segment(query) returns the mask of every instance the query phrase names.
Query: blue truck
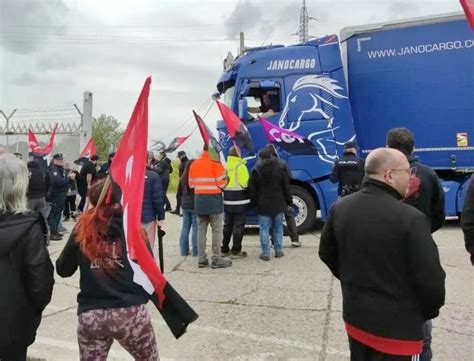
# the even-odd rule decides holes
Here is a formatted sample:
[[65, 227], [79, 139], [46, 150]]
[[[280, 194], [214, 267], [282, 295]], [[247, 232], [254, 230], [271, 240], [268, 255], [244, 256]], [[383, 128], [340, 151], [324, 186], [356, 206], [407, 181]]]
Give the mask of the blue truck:
[[[348, 141], [356, 141], [364, 158], [371, 149], [384, 146], [387, 132], [393, 127], [406, 127], [414, 133], [416, 144], [415, 154], [419, 160], [435, 169], [442, 181], [446, 202], [446, 217], [454, 217], [460, 214], [469, 176], [474, 170], [474, 36], [464, 16], [459, 13], [440, 16], [364, 26], [342, 28], [339, 38], [333, 35], [290, 46], [278, 45], [249, 49], [235, 59], [227, 59], [224, 64], [224, 71], [216, 87], [222, 100], [238, 114], [247, 127], [257, 151], [267, 143], [262, 127], [249, 110], [262, 106], [263, 94], [269, 99], [271, 111], [267, 117], [272, 123], [308, 138], [317, 149], [317, 155], [293, 155], [278, 147], [280, 156], [288, 163], [292, 173], [291, 183], [297, 222], [300, 231], [311, 230], [318, 217], [325, 221], [330, 207], [337, 200], [337, 186], [328, 180], [334, 161], [343, 154], [343, 144]], [[217, 121], [220, 142], [226, 152], [232, 143], [223, 121]], [[255, 158], [249, 157], [249, 170], [255, 163]]]

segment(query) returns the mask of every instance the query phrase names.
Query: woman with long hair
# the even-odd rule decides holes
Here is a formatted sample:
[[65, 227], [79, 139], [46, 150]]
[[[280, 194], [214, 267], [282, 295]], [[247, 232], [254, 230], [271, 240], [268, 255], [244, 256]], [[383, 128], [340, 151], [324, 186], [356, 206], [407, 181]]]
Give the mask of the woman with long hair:
[[154, 331], [146, 307], [147, 298], [142, 288], [133, 282], [133, 272], [127, 257], [127, 251], [123, 229], [121, 206], [112, 191], [103, 190], [107, 180], [103, 179], [93, 184], [89, 191], [89, 199], [91, 206], [79, 219], [64, 249], [56, 262], [57, 273], [62, 277], [71, 277], [79, 266], [80, 272], [80, 291], [78, 295], [78, 340], [81, 360], [106, 360], [111, 345], [115, 339], [137, 360], [159, 360]]
[[54, 271], [46, 245], [47, 226], [44, 218], [37, 212], [28, 211], [27, 206], [28, 170], [25, 162], [10, 154], [2, 154], [0, 158], [0, 360], [19, 361], [26, 360], [27, 347], [34, 342], [37, 329], [41, 321], [42, 313], [46, 306], [50, 302], [54, 283]]

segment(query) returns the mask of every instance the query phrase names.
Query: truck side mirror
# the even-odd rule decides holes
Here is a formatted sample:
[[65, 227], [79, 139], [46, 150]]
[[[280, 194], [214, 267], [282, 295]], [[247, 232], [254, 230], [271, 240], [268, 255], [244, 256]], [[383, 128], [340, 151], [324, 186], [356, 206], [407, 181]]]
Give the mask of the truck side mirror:
[[241, 98], [240, 100], [239, 98], [238, 109], [238, 114], [240, 119], [244, 120], [244, 121], [248, 119], [248, 106], [247, 99], [245, 98]]

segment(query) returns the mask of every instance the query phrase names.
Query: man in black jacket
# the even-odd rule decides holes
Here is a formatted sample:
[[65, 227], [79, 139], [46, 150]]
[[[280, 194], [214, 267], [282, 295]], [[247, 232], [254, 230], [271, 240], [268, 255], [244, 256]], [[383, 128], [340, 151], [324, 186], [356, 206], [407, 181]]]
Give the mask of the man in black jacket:
[[341, 198], [359, 190], [364, 176], [364, 161], [357, 156], [357, 147], [355, 143], [351, 141], [344, 144], [344, 153], [342, 158], [335, 161], [330, 178], [331, 183], [338, 183], [338, 194]]
[[390, 130], [387, 136], [387, 147], [396, 149], [405, 154], [411, 166], [414, 170], [407, 193], [404, 197], [404, 202], [415, 207], [428, 217], [431, 225], [431, 232], [433, 233], [438, 230], [442, 226], [445, 217], [444, 204], [444, 193], [437, 174], [430, 167], [418, 162], [416, 158], [412, 155], [415, 144], [413, 135], [407, 128], [395, 128]]
[[64, 209], [68, 188], [69, 178], [66, 174], [63, 163], [63, 154], [55, 154], [53, 157], [53, 164], [50, 169], [52, 182], [51, 193], [51, 208], [48, 220], [50, 231], [50, 240], [61, 240], [62, 236], [58, 231], [59, 224], [61, 220], [61, 215]]
[[[396, 149], [403, 153], [407, 158], [413, 171], [407, 192], [404, 196], [404, 202], [415, 207], [427, 216], [430, 222], [432, 234], [442, 226], [445, 217], [444, 204], [444, 193], [437, 174], [428, 166], [421, 163], [412, 155], [415, 144], [413, 135], [407, 128], [392, 128], [387, 135], [387, 147]], [[424, 346], [420, 361], [430, 361], [432, 358], [431, 341], [432, 337], [432, 324], [430, 320], [424, 325]]]
[[251, 202], [251, 206], [255, 206], [259, 220], [261, 246], [262, 252], [259, 259], [266, 261], [270, 261], [270, 246], [269, 242], [270, 232], [272, 229], [275, 253], [275, 258], [279, 258], [285, 256], [282, 250], [283, 230], [283, 222], [284, 212], [288, 206], [292, 205], [292, 196], [291, 196], [289, 179], [279, 162], [268, 148], [264, 147], [258, 153], [260, 159], [257, 165], [252, 171], [248, 186], [249, 194]]
[[405, 193], [410, 180], [411, 168], [403, 153], [390, 148], [381, 148], [373, 151], [367, 159], [365, 166], [366, 179], [360, 191], [340, 200], [332, 207], [328, 220], [323, 229], [318, 255], [341, 282], [343, 298], [343, 317], [349, 337], [352, 361], [390, 360], [412, 360], [423, 351], [423, 326], [427, 320], [437, 317], [445, 299], [445, 274], [441, 266], [437, 248], [431, 236], [430, 225], [425, 215], [415, 208], [400, 201]]
[[167, 192], [170, 180], [170, 175], [173, 171], [171, 161], [167, 156], [166, 152], [162, 150], [160, 153], [160, 160], [154, 165], [152, 163], [152, 169], [156, 171], [160, 176], [162, 182], [162, 186], [164, 194], [165, 207], [165, 211], [171, 211], [171, 205], [169, 200], [167, 196]]
[[28, 209], [35, 212], [38, 211], [43, 217], [46, 222], [49, 215], [49, 207], [46, 202], [46, 194], [48, 190], [47, 180], [40, 168], [40, 164], [36, 161], [32, 160], [34, 161], [29, 161], [27, 165], [29, 173], [29, 181], [27, 195], [27, 201]]
[[464, 204], [461, 220], [461, 224], [464, 235], [465, 240], [465, 244], [466, 250], [470, 253], [470, 257], [472, 265], [474, 266], [474, 174], [470, 180], [470, 184], [467, 192]]
[[[179, 175], [179, 179], [181, 179], [181, 177], [189, 160], [184, 151], [179, 151], [178, 154], [178, 159], [180, 160], [179, 169], [178, 167]], [[176, 196], [176, 206], [175, 210], [170, 212], [170, 213], [178, 215], [180, 215], [181, 202], [182, 196], [182, 187], [181, 182], [178, 182], [178, 186]]]

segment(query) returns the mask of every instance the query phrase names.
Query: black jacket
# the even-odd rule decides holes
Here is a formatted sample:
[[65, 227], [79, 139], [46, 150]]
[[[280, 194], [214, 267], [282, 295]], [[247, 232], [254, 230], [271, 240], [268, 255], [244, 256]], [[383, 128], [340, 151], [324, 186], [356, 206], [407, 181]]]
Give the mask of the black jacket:
[[66, 194], [68, 189], [69, 182], [69, 178], [66, 175], [65, 169], [62, 166], [52, 165], [50, 169], [51, 179], [52, 180], [51, 184], [51, 193], [54, 194], [62, 193]]
[[474, 266], [474, 174], [471, 178], [469, 187], [466, 196], [463, 209], [461, 220], [461, 224], [464, 235], [465, 243], [466, 250], [470, 253], [471, 257], [471, 262]]
[[430, 220], [432, 233], [438, 230], [443, 224], [445, 218], [444, 203], [444, 193], [437, 174], [429, 167], [417, 161], [415, 157], [409, 156], [408, 159], [411, 167], [415, 168], [415, 173], [411, 180], [410, 193], [404, 202], [415, 207], [427, 216]]
[[359, 192], [341, 199], [332, 207], [328, 220], [323, 229], [319, 249], [319, 256], [341, 282], [343, 298], [343, 319], [349, 324], [373, 335], [404, 340], [423, 340], [422, 328], [425, 321], [437, 317], [445, 299], [445, 273], [441, 266], [437, 247], [431, 236], [430, 227], [425, 215], [413, 207], [407, 205], [400, 201], [400, 195], [393, 188], [379, 181], [367, 179]]
[[180, 160], [179, 168], [178, 166], [179, 177], [181, 177], [184, 172], [184, 171], [189, 160], [187, 157], [185, 157]]
[[292, 205], [292, 199], [289, 178], [285, 170], [280, 162], [276, 157], [264, 160], [260, 160], [252, 171], [249, 182], [248, 189], [251, 201], [251, 206], [257, 207], [257, 213], [260, 215], [274, 216], [285, 211], [286, 207]]
[[[56, 271], [60, 277], [71, 277], [80, 267], [80, 291], [77, 297], [78, 305], [78, 314], [93, 309], [101, 309], [126, 307], [147, 303], [147, 298], [142, 288], [133, 282], [133, 273], [127, 257], [126, 244], [124, 238], [121, 214], [117, 214], [111, 220], [106, 247], [111, 257], [89, 262], [82, 253], [76, 241], [74, 229], [56, 263]], [[110, 263], [116, 264], [115, 268], [106, 267]]]
[[41, 171], [39, 163], [35, 161], [28, 162], [29, 180], [27, 195], [28, 195], [28, 199], [39, 199], [45, 197], [47, 192], [47, 186], [46, 179], [43, 172]]
[[173, 170], [171, 164], [171, 160], [167, 157], [157, 162], [152, 168], [154, 170], [159, 174], [163, 185], [163, 188], [166, 190], [170, 180], [170, 174], [171, 174]]
[[16, 214], [6, 213], [0, 214], [0, 355], [3, 349], [14, 343], [26, 347], [34, 342], [37, 329], [41, 321], [43, 311], [51, 299], [54, 282], [54, 270], [47, 250], [45, 234], [47, 229], [43, 219], [38, 213], [29, 212], [25, 214]]
[[342, 158], [335, 161], [330, 178], [331, 183], [338, 183], [338, 196], [345, 196], [353, 193], [359, 190], [364, 176], [364, 160], [358, 158], [357, 156], [350, 152], [345, 152]]

